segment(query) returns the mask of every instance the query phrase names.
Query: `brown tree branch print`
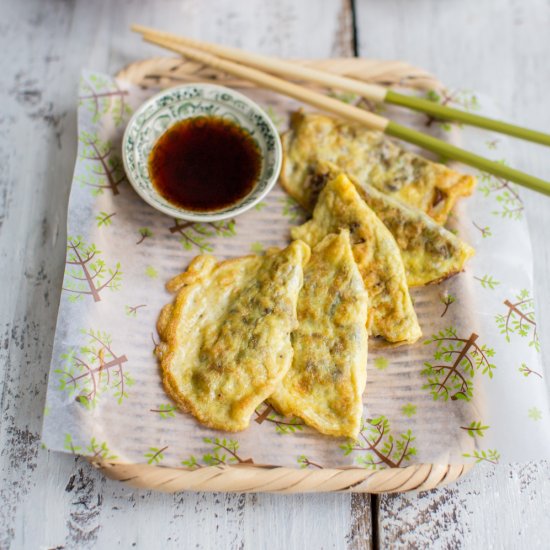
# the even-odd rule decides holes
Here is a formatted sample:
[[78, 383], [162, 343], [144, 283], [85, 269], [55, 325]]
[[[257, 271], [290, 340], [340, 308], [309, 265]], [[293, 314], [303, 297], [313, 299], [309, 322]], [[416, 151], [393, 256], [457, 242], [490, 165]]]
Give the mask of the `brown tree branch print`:
[[116, 196], [120, 193], [119, 186], [126, 182], [126, 178], [122, 162], [119, 156], [115, 151], [113, 144], [109, 141], [103, 141], [96, 135], [82, 130], [79, 135], [79, 140], [81, 144], [79, 154], [81, 159], [88, 161], [84, 166], [85, 174], [77, 178], [81, 185], [90, 187], [94, 195], [102, 194], [106, 189]]
[[528, 338], [530, 347], [534, 347], [536, 351], [540, 351], [540, 344], [537, 331], [537, 326], [535, 318], [534, 301], [528, 290], [524, 289], [512, 300], [506, 299], [504, 303], [507, 309], [505, 314], [499, 314], [495, 317], [497, 325], [501, 334], [504, 334], [507, 342], [511, 341], [511, 335], [516, 334], [521, 337]]
[[410, 429], [396, 437], [392, 435], [389, 421], [384, 415], [376, 418], [366, 420], [363, 424], [357, 441], [351, 440], [340, 446], [346, 456], [358, 450], [362, 453], [355, 458], [358, 464], [370, 469], [389, 468], [397, 468], [402, 466], [403, 462], [409, 461], [417, 452], [416, 448], [411, 445], [415, 440]]
[[97, 223], [97, 227], [107, 227], [111, 226], [113, 217], [116, 216], [116, 212], [110, 213], [110, 214], [106, 212], [102, 211], [95, 217]]
[[471, 454], [465, 453], [461, 456], [468, 458], [475, 459], [475, 463], [487, 462], [495, 465], [499, 463], [500, 457], [500, 453], [495, 449], [488, 449], [487, 451], [483, 450], [476, 450]]
[[494, 350], [478, 343], [478, 335], [473, 333], [466, 337], [458, 337], [456, 329], [451, 326], [432, 336], [425, 344], [435, 344], [434, 361], [424, 363], [424, 368], [421, 372], [427, 379], [427, 383], [421, 387], [430, 391], [435, 401], [441, 398], [445, 401], [449, 399], [469, 401], [473, 395], [473, 380], [476, 370], [492, 378], [495, 365], [491, 363], [489, 359], [494, 356]]
[[499, 208], [491, 214], [505, 218], [518, 220], [522, 218], [524, 207], [523, 201], [519, 194], [518, 189], [516, 185], [503, 179], [483, 172], [480, 174], [481, 184], [479, 191], [486, 197], [494, 195], [499, 204]]
[[312, 461], [305, 455], [299, 455], [297, 458], [297, 462], [300, 466], [300, 468], [307, 468], [311, 466], [311, 467], [319, 469], [325, 468], [321, 465], [317, 463]]
[[540, 373], [530, 368], [524, 363], [522, 363], [522, 364], [518, 369], [518, 370], [524, 377], [528, 377], [532, 375], [533, 375], [542, 379], [544, 377]]
[[119, 290], [122, 276], [120, 263], [116, 264], [114, 269], [108, 268], [100, 257], [101, 253], [94, 244], [87, 245], [81, 236], [68, 238], [66, 268], [63, 290], [71, 294], [69, 300], [73, 302], [88, 294], [96, 302], [101, 301], [101, 292], [106, 289]]
[[67, 433], [66, 432], [64, 440], [64, 449], [74, 454], [81, 454], [95, 458], [100, 458], [109, 460], [113, 460], [118, 458], [116, 455], [112, 454], [106, 442], [99, 443], [94, 436], [92, 437], [90, 443], [85, 449], [80, 445], [76, 445], [71, 434]]
[[492, 236], [491, 230], [489, 226], [481, 226], [474, 222], [472, 222], [476, 229], [480, 231], [482, 238], [486, 238]]
[[270, 405], [263, 403], [263, 410], [260, 410], [262, 406], [255, 410], [255, 416], [256, 414], [255, 422], [259, 424], [266, 422], [274, 424], [276, 433], [283, 435], [293, 433], [297, 431], [302, 431], [304, 428], [304, 424], [300, 419], [295, 417], [291, 418], [286, 418], [280, 415], [270, 406]]
[[186, 222], [182, 220], [174, 219], [174, 223], [169, 229], [170, 233], [181, 235], [180, 242], [183, 246], [185, 250], [191, 250], [196, 247], [200, 252], [213, 252], [213, 247], [211, 241], [214, 236], [230, 237], [236, 234], [234, 220], [224, 220], [216, 222], [207, 222], [203, 223], [195, 222]]
[[59, 390], [67, 392], [71, 396], [76, 394], [76, 401], [88, 408], [92, 408], [97, 402], [100, 395], [109, 392], [116, 398], [119, 404], [128, 397], [127, 388], [133, 385], [134, 381], [126, 371], [127, 356], [123, 354], [119, 355], [114, 352], [110, 335], [104, 332], [91, 330], [82, 330], [83, 335], [87, 336], [87, 344], [77, 348], [71, 348], [65, 353], [61, 355], [62, 367], [53, 371], [59, 375]]
[[177, 407], [173, 405], [169, 404], [161, 404], [155, 409], [150, 409], [150, 413], [151, 412], [157, 413], [161, 419], [175, 418], [175, 411], [177, 411]]
[[113, 460], [119, 457], [115, 455], [111, 454], [106, 442], [99, 443], [94, 436], [91, 441], [86, 450], [89, 455], [93, 458], [100, 458], [109, 460]]
[[147, 307], [147, 305], [145, 304], [139, 304], [135, 306], [131, 306], [127, 305], [125, 307], [125, 312], [127, 316], [132, 317], [137, 317], [137, 315], [138, 311], [142, 308]]
[[[474, 111], [479, 109], [479, 103], [476, 95], [466, 90], [447, 91], [447, 90], [440, 91], [430, 90], [426, 95], [426, 99], [430, 100], [443, 106], [457, 106], [466, 111]], [[430, 126], [435, 123], [438, 123], [441, 128], [446, 131], [450, 130], [453, 124], [460, 127], [461, 123], [441, 120], [433, 116], [429, 115], [427, 117], [426, 126]]]
[[147, 227], [141, 227], [138, 232], [140, 236], [137, 242], [136, 243], [137, 245], [141, 244], [144, 240], [153, 236], [153, 232]]
[[489, 429], [489, 425], [483, 425], [481, 421], [473, 421], [467, 426], [460, 426], [460, 429], [465, 430], [471, 438], [479, 437], [483, 437], [485, 435], [485, 431]]
[[440, 301], [444, 306], [444, 308], [440, 317], [444, 317], [448, 310], [451, 304], [452, 304], [456, 301], [456, 297], [448, 292], [447, 291], [440, 295]]
[[236, 440], [214, 437], [216, 438], [203, 438], [203, 442], [212, 446], [211, 451], [203, 455], [202, 460], [204, 464], [200, 464], [193, 455], [188, 459], [181, 462], [185, 467], [193, 469], [200, 468], [204, 466], [215, 466], [237, 464], [252, 464], [255, 462], [250, 458], [245, 459], [238, 455], [239, 444]]
[[102, 116], [110, 112], [116, 126], [120, 125], [124, 118], [131, 113], [131, 107], [125, 102], [129, 91], [121, 89], [116, 80], [96, 75], [90, 75], [88, 79], [82, 78], [80, 87], [79, 106], [85, 106], [92, 115], [92, 123], [97, 123]]
[[159, 464], [164, 458], [164, 452], [169, 448], [167, 446], [160, 448], [154, 447], [150, 447], [148, 451], [143, 456], [148, 459], [147, 464], [151, 465], [155, 464]]
[[352, 92], [337, 92], [332, 90], [327, 94], [332, 98], [337, 99], [343, 102], [373, 113], [380, 114], [386, 111], [386, 105], [372, 101], [364, 97]]

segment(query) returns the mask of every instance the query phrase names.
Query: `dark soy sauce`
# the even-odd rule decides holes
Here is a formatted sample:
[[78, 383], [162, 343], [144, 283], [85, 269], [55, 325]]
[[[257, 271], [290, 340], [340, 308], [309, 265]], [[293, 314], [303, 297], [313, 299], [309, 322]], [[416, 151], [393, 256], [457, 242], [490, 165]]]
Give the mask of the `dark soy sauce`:
[[176, 206], [195, 211], [215, 211], [231, 206], [250, 193], [256, 184], [260, 173], [262, 157], [258, 146], [246, 131], [233, 122], [215, 116], [184, 119], [171, 127], [158, 139], [149, 156], [149, 170], [153, 185], [165, 199]]

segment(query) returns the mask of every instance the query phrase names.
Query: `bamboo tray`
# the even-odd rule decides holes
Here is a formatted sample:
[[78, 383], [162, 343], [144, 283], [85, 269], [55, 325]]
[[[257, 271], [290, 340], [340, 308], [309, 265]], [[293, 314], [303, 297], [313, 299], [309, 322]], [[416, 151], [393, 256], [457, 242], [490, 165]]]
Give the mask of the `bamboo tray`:
[[[347, 492], [386, 493], [427, 490], [442, 486], [455, 481], [471, 469], [472, 465], [428, 464], [416, 464], [401, 468], [392, 468], [374, 471], [356, 467], [318, 469], [314, 470], [283, 467], [242, 464], [230, 466], [210, 466], [192, 470], [103, 460], [95, 458], [89, 461], [109, 478], [121, 481], [134, 487], [169, 492], [183, 491], [268, 492], [288, 493], [311, 492]], [[442, 84], [429, 73], [402, 62], [383, 61], [353, 58], [343, 58], [296, 62], [343, 75], [388, 86], [398, 86], [421, 90], [443, 90]], [[143, 87], [164, 88], [189, 82], [203, 81], [208, 82], [216, 81], [225, 85], [243, 88], [254, 86], [223, 74], [195, 62], [175, 58], [157, 57], [133, 63], [119, 72], [117, 77]]]

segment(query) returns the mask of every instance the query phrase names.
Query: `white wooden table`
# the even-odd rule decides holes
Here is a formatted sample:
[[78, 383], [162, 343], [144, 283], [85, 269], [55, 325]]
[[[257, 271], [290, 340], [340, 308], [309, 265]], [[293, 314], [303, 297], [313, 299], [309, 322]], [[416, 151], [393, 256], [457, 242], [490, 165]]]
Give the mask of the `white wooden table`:
[[[207, 39], [287, 57], [347, 56], [357, 54], [368, 57], [404, 59], [432, 71], [450, 86], [475, 88], [498, 99], [510, 118], [547, 130], [550, 126], [550, 62], [550, 4], [545, 0], [355, 0], [355, 19], [349, 0], [84, 0], [0, 0], [0, 348], [1, 412], [0, 439], [0, 548], [268, 548], [272, 549], [345, 548], [547, 548], [550, 540], [550, 463], [544, 462], [494, 468], [477, 468], [469, 477], [446, 489], [404, 496], [296, 495], [159, 494], [133, 490], [103, 478], [80, 459], [43, 451], [39, 441], [46, 384], [64, 261], [66, 206], [76, 150], [75, 96], [81, 67], [114, 73], [126, 63], [158, 53], [126, 31], [131, 22], [139, 22]], [[537, 261], [536, 274], [543, 356], [547, 364], [550, 357], [550, 310], [543, 307], [550, 302], [550, 257], [547, 241], [550, 230], [550, 199], [528, 195], [528, 214]], [[540, 147], [518, 145], [516, 165], [550, 179], [549, 154]]]

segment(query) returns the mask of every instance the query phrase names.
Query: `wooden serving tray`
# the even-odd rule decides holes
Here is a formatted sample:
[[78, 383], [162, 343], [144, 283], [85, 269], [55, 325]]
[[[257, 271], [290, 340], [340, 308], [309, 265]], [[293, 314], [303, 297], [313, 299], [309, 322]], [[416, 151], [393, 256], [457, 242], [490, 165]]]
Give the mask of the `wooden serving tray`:
[[[352, 467], [341, 468], [305, 469], [247, 464], [202, 467], [194, 470], [101, 460], [96, 458], [90, 460], [94, 467], [102, 471], [107, 477], [121, 481], [135, 487], [171, 492], [186, 490], [200, 491], [251, 492], [278, 492], [282, 493], [347, 491], [352, 492], [379, 493], [429, 490], [455, 481], [471, 469], [471, 465], [429, 464], [416, 464], [401, 468], [374, 470]], [[442, 90], [443, 85], [427, 72], [402, 62], [373, 60], [353, 58], [343, 58], [296, 62], [362, 80], [389, 86], [407, 87], [419, 90]], [[158, 57], [133, 63], [119, 72], [117, 77], [143, 87], [164, 88], [189, 82], [216, 82], [241, 88], [254, 87], [249, 83], [238, 80], [195, 62], [174, 58]]]

